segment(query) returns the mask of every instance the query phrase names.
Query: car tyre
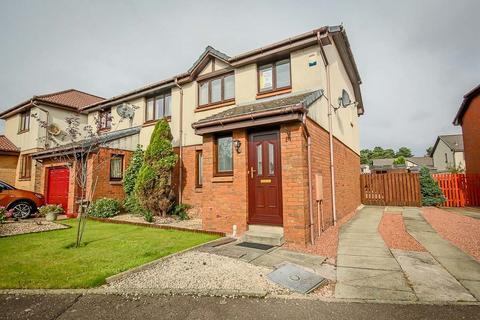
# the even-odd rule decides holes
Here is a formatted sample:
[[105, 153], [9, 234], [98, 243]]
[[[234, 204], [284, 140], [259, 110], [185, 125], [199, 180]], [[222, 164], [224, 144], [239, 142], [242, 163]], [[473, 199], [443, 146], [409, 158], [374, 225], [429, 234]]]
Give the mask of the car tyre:
[[14, 203], [8, 208], [12, 210], [13, 210], [13, 217], [16, 218], [24, 219], [29, 217], [34, 211], [34, 209], [35, 209], [33, 205], [27, 201], [19, 201]]

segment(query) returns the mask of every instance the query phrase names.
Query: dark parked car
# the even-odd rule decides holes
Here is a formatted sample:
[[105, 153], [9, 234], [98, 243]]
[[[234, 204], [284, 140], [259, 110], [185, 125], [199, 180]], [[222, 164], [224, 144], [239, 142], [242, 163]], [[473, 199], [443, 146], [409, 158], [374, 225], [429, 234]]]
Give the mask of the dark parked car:
[[18, 189], [0, 180], [0, 207], [4, 207], [8, 210], [13, 210], [13, 217], [18, 218], [26, 218], [37, 211], [37, 208], [44, 205], [45, 201], [44, 196], [41, 194], [25, 190]]

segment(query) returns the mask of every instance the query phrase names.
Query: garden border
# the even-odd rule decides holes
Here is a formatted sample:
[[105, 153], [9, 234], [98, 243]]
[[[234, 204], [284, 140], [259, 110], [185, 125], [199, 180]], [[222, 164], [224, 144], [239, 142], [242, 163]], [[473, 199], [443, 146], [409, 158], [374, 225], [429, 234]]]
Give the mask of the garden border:
[[30, 234], [43, 233], [48, 232], [65, 230], [71, 228], [72, 228], [72, 226], [57, 222], [54, 221], [53, 223], [59, 224], [63, 226], [65, 226], [65, 228], [53, 229], [37, 231], [23, 233], [15, 234], [4, 235], [0, 235], [0, 238], [5, 238], [9, 237], [25, 235]]
[[116, 220], [107, 218], [100, 218], [96, 217], [88, 216], [88, 219], [95, 221], [110, 223], [117, 224], [125, 224], [139, 226], [169, 230], [186, 231], [190, 232], [208, 234], [212, 235], [216, 235], [224, 237], [226, 236], [226, 232], [212, 231], [196, 229], [192, 229], [165, 225], [156, 224], [152, 224], [140, 222], [136, 222], [120, 220]]

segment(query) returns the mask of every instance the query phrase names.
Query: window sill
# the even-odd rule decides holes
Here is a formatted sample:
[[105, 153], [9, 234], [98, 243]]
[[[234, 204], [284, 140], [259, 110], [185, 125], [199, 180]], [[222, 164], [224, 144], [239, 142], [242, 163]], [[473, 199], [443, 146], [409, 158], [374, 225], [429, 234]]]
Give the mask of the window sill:
[[17, 179], [20, 181], [31, 181], [31, 177], [24, 177], [22, 178]]
[[109, 181], [109, 184], [112, 185], [122, 185], [123, 183], [123, 181], [119, 180], [121, 181], [113, 181], [115, 180], [111, 181], [113, 180]]
[[25, 133], [29, 131], [29, 129], [27, 130], [20, 130], [16, 133], [18, 134], [22, 134]]
[[[156, 125], [156, 123], [161, 119], [156, 119], [158, 120], [152, 120], [144, 122], [145, 123], [141, 126], [143, 127], [152, 126], [152, 125]], [[167, 117], [166, 118], [166, 119], [169, 123], [171, 120], [171, 116]]]
[[236, 104], [234, 99], [232, 100], [224, 101], [224, 102], [206, 105], [202, 106], [198, 106], [195, 110], [195, 112], [200, 112], [217, 108], [225, 107], [228, 106]]
[[217, 176], [212, 178], [212, 183], [220, 183], [233, 182], [233, 176]]
[[203, 191], [202, 187], [195, 187], [195, 193], [202, 193]]
[[270, 91], [262, 93], [257, 93], [256, 98], [257, 99], [265, 98], [283, 94], [291, 93], [292, 92], [292, 88], [290, 87], [286, 88], [285, 88], [273, 91]]
[[101, 128], [97, 131], [100, 133], [108, 132], [112, 129], [110, 128]]

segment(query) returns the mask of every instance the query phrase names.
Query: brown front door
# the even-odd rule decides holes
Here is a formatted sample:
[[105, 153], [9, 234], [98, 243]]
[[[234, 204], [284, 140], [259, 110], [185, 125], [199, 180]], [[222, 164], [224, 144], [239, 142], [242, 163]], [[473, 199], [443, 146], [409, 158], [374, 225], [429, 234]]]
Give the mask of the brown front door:
[[259, 132], [250, 134], [249, 139], [249, 216], [249, 224], [256, 224], [279, 225], [283, 225], [282, 204], [281, 169], [279, 131], [269, 131], [265, 132]]

